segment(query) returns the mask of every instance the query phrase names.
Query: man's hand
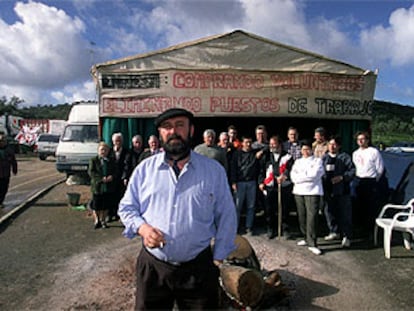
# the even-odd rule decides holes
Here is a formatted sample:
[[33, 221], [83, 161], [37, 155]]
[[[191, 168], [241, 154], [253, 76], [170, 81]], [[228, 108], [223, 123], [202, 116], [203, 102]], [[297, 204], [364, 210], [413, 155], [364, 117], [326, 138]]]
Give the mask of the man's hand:
[[336, 184], [342, 181], [343, 180], [343, 176], [334, 176], [331, 180], [332, 184]]
[[265, 189], [265, 184], [261, 183], [260, 185], [259, 183], [259, 189], [263, 192]]
[[287, 178], [284, 174], [281, 175], [276, 178], [278, 184], [280, 184], [284, 182]]
[[232, 183], [231, 187], [232, 185], [232, 189], [235, 193], [237, 190], [237, 183]]
[[143, 237], [143, 242], [146, 247], [151, 248], [157, 248], [155, 247], [163, 248], [166, 242], [164, 238], [163, 234], [159, 229], [155, 228], [148, 224], [144, 224], [139, 227], [139, 228], [137, 233], [141, 236]]

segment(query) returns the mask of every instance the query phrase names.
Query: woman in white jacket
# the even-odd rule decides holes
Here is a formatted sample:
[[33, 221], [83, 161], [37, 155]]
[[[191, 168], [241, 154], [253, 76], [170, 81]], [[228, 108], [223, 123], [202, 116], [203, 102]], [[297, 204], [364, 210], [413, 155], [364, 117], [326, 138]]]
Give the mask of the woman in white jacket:
[[306, 237], [296, 244], [300, 246], [307, 246], [310, 251], [316, 255], [320, 255], [321, 251], [317, 246], [317, 226], [319, 203], [323, 192], [322, 177], [324, 173], [323, 163], [321, 159], [317, 158], [312, 155], [312, 146], [310, 142], [303, 142], [302, 144], [301, 151], [302, 157], [296, 160], [292, 168], [290, 177], [294, 184], [293, 191], [297, 208], [300, 232]]

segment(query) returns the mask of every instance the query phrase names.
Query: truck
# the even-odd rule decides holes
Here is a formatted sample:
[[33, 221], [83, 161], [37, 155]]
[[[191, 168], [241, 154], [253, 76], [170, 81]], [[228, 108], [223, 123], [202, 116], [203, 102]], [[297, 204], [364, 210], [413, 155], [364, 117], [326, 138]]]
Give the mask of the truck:
[[50, 134], [57, 135], [61, 136], [63, 133], [67, 121], [65, 120], [53, 119], [49, 119], [49, 124], [47, 133]]
[[72, 107], [65, 127], [56, 150], [56, 167], [59, 172], [66, 173], [68, 176], [78, 174], [86, 174], [87, 172], [90, 159], [97, 154], [97, 149], [99, 142], [99, 137], [98, 133], [99, 121], [98, 106], [97, 102], [92, 101], [75, 102]]
[[23, 118], [21, 117], [5, 114], [0, 116], [0, 132], [9, 136], [9, 137], [13, 137], [19, 133], [20, 127], [20, 123]]

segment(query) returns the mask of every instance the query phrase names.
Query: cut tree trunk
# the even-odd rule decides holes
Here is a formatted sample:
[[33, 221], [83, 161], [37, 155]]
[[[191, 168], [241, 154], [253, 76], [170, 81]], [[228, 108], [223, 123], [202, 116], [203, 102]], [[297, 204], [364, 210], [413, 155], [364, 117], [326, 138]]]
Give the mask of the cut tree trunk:
[[244, 306], [255, 306], [261, 301], [263, 294], [265, 284], [262, 276], [259, 271], [238, 266], [228, 265], [220, 265], [220, 275], [223, 286], [228, 295]]
[[235, 241], [236, 249], [226, 258], [230, 263], [247, 268], [255, 269], [259, 271], [261, 270], [260, 262], [257, 257], [255, 252], [247, 239], [237, 234]]

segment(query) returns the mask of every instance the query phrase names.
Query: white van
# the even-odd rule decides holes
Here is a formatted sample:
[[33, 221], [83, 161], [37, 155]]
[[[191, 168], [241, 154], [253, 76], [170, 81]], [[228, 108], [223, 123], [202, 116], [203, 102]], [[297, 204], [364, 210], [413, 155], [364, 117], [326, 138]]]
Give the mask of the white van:
[[99, 141], [98, 132], [99, 117], [98, 106], [97, 102], [80, 102], [74, 104], [70, 112], [68, 119], [67, 124], [61, 137], [56, 152], [56, 167], [58, 171], [66, 173], [68, 176], [79, 173], [86, 173], [88, 168], [89, 160], [93, 157], [97, 155], [97, 149]]
[[52, 156], [55, 157], [58, 144], [59, 144], [60, 136], [58, 135], [46, 133], [42, 133], [37, 137], [36, 144], [36, 148], [39, 158], [39, 159], [45, 161], [48, 156]]

